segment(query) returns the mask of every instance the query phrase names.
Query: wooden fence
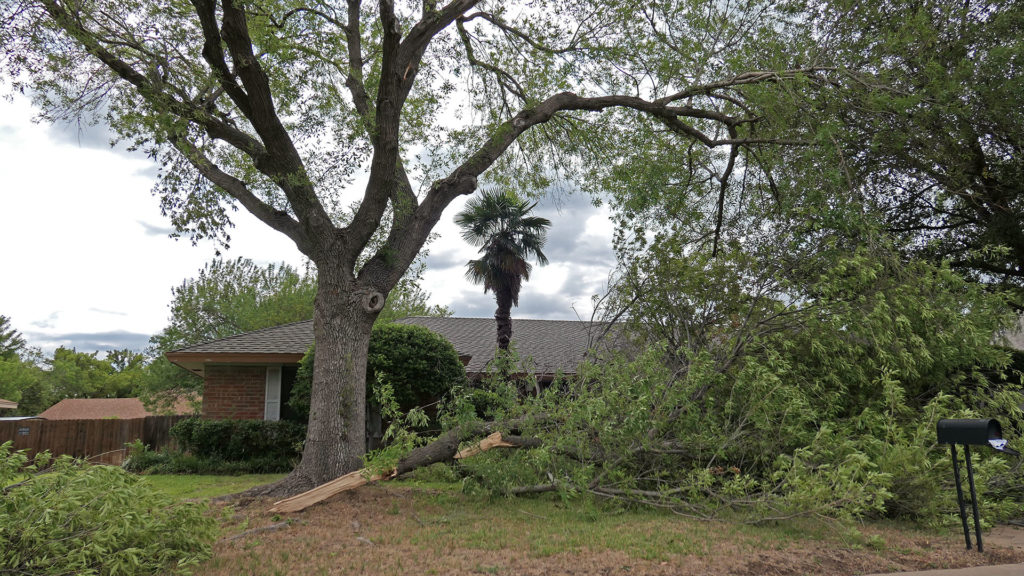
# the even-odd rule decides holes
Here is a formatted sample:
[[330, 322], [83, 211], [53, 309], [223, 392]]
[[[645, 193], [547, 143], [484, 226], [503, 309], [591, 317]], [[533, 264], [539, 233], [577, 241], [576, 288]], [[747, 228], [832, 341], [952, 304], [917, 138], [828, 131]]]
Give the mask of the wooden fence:
[[128, 455], [126, 444], [139, 440], [155, 449], [166, 447], [172, 443], [169, 433], [170, 427], [188, 416], [150, 416], [145, 418], [129, 419], [64, 420], [34, 420], [0, 421], [0, 444], [13, 439], [15, 451], [25, 449], [30, 456], [47, 450], [56, 455], [66, 454], [98, 463], [120, 465]]

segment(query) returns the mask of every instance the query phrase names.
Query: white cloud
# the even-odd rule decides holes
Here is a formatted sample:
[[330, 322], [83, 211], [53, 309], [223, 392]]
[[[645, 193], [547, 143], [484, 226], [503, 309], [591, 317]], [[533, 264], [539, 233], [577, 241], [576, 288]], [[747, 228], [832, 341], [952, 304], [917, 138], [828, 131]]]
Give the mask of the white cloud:
[[[29, 122], [35, 112], [23, 97], [10, 102], [0, 100], [0, 171], [5, 176], [0, 184], [0, 242], [5, 248], [3, 281], [0, 285], [0, 313], [12, 317], [12, 325], [25, 333], [30, 326], [38, 329], [31, 336], [39, 339], [66, 334], [127, 332], [151, 335], [165, 326], [171, 287], [192, 276], [214, 255], [215, 248], [210, 242], [192, 246], [190, 242], [170, 240], [165, 233], [170, 227], [152, 193], [151, 161], [117, 151], [78, 146], [63, 139], [55, 142], [47, 126]], [[241, 211], [233, 215], [237, 226], [231, 230], [232, 246], [225, 256], [246, 256], [261, 262], [286, 261], [299, 265], [301, 256], [291, 242]], [[52, 349], [52, 343], [33, 342], [29, 343]]]

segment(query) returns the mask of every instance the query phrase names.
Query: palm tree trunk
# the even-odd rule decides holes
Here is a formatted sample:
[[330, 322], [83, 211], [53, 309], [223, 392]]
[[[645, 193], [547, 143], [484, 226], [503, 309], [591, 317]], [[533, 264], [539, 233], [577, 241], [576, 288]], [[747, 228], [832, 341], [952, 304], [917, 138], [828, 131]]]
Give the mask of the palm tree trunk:
[[496, 290], [496, 300], [498, 305], [494, 316], [496, 321], [497, 335], [497, 348], [501, 351], [507, 351], [512, 337], [512, 324], [511, 315], [512, 299], [511, 295], [502, 290]]

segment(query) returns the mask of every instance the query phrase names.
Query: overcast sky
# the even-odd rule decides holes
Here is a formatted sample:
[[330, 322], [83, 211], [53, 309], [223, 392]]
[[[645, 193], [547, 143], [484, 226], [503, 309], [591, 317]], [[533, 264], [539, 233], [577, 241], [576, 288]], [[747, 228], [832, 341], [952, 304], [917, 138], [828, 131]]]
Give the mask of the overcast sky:
[[[109, 147], [107, 131], [101, 127], [55, 126], [31, 122], [36, 112], [25, 98], [16, 97], [12, 103], [0, 98], [0, 239], [4, 250], [0, 286], [0, 313], [11, 318], [12, 326], [22, 332], [29, 344], [49, 352], [61, 345], [87, 351], [121, 348], [144, 349], [150, 336], [167, 325], [171, 288], [192, 277], [215, 255], [215, 246], [208, 242], [193, 246], [190, 241], [169, 239], [170, 221], [160, 214], [159, 200], [150, 193], [156, 174], [156, 165], [145, 157]], [[594, 208], [586, 195], [563, 195], [542, 201], [536, 213], [553, 221], [545, 251], [551, 265], [535, 269], [531, 281], [525, 285], [513, 317], [561, 319], [589, 318], [592, 295], [600, 293], [614, 262], [611, 246], [612, 227], [603, 208]], [[430, 293], [432, 303], [449, 305], [457, 316], [490, 317], [495, 306], [492, 296], [463, 278], [466, 261], [475, 257], [475, 249], [462, 241], [452, 220], [465, 201], [460, 199], [447, 209], [436, 229], [441, 237], [431, 244], [423, 286]], [[303, 258], [291, 241], [242, 211], [234, 214], [231, 248], [223, 253], [226, 258], [247, 257], [261, 264], [284, 261], [299, 266]]]

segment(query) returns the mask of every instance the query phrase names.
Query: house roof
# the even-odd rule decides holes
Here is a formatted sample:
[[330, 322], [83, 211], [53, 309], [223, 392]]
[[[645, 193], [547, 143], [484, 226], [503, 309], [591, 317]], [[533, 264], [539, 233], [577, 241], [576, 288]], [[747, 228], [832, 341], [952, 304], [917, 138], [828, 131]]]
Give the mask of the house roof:
[[202, 343], [172, 351], [165, 354], [168, 360], [199, 375], [203, 374], [205, 364], [294, 364], [300, 361], [313, 342], [313, 321], [307, 320], [258, 330]]
[[[154, 415], [146, 410], [140, 399], [136, 398], [108, 398], [86, 399], [73, 398], [62, 400], [38, 415], [39, 417], [51, 420], [108, 419], [108, 418], [127, 419], [141, 418]], [[194, 411], [186, 398], [175, 405], [174, 414], [190, 414]]]
[[[166, 353], [167, 359], [201, 375], [205, 364], [242, 364], [297, 363], [313, 342], [313, 321], [303, 321], [241, 334], [223, 339], [206, 342]], [[513, 343], [522, 359], [531, 359], [537, 374], [574, 373], [589, 349], [604, 331], [604, 325], [580, 321], [513, 319]], [[448, 339], [461, 357], [470, 357], [465, 370], [470, 373], [483, 372], [489, 360], [493, 358], [496, 346], [496, 327], [493, 318], [409, 317], [396, 322], [424, 326]]]
[[[521, 359], [532, 365], [534, 374], [575, 373], [578, 367], [603, 331], [604, 325], [580, 321], [522, 319], [512, 319], [512, 343]], [[471, 356], [465, 370], [469, 373], [485, 373], [488, 362], [495, 357], [496, 346], [496, 326], [493, 318], [465, 318], [409, 317], [396, 322], [423, 326], [445, 337], [453, 344], [460, 356]]]
[[0, 398], [0, 409], [16, 409], [19, 405], [15, 402], [11, 401]]

